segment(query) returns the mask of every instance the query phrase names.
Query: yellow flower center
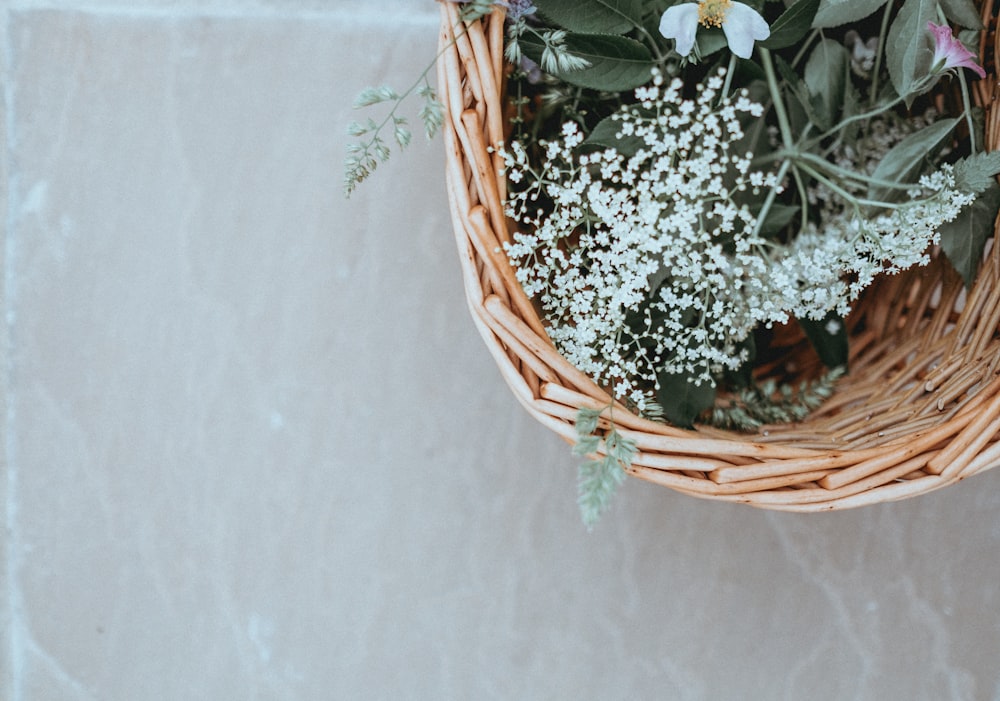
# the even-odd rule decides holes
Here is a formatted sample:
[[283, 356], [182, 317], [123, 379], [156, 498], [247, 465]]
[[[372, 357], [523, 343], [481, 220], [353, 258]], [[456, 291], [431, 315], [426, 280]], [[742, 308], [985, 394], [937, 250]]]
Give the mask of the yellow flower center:
[[701, 0], [698, 6], [698, 19], [699, 23], [706, 27], [721, 27], [732, 4], [731, 0]]

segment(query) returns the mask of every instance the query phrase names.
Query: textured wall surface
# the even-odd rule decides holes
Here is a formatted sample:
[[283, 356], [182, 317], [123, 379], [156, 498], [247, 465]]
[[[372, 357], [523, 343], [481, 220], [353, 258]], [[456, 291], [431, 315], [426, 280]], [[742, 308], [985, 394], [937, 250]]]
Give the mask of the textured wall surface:
[[574, 501], [576, 463], [565, 444], [529, 419], [506, 389], [466, 311], [443, 187], [441, 145], [419, 137], [346, 202], [340, 188], [351, 101], [363, 86], [387, 82], [403, 88], [434, 55], [438, 10], [431, 0], [212, 0], [0, 1], [3, 158], [3, 472], [0, 489], [5, 529], [0, 550], [0, 698], [10, 701], [132, 701], [394, 699], [992, 699], [1000, 697], [1000, 469], [917, 500], [834, 514], [790, 515], [706, 502], [631, 480], [593, 534], [581, 527]]

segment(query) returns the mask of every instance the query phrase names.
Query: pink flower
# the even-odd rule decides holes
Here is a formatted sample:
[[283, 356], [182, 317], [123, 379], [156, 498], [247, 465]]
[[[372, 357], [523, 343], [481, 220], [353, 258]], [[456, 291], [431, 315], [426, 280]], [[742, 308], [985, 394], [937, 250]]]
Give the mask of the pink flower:
[[956, 68], [968, 68], [972, 70], [981, 78], [986, 78], [986, 72], [976, 61], [976, 56], [954, 37], [951, 28], [947, 26], [940, 26], [928, 21], [928, 29], [932, 32], [934, 40], [934, 54], [931, 64], [931, 73], [940, 73]]

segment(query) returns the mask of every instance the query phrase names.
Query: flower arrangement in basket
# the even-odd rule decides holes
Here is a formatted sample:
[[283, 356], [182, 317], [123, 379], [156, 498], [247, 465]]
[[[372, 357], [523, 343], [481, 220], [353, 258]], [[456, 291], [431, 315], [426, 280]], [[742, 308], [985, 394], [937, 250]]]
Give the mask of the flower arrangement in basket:
[[[535, 417], [574, 444], [582, 464], [579, 501], [586, 523], [594, 523], [627, 473], [695, 495], [790, 510], [833, 509], [907, 497], [962, 479], [1000, 461], [1000, 255], [991, 244], [1000, 202], [1000, 153], [989, 152], [999, 133], [991, 89], [983, 63], [993, 57], [993, 8], [966, 0], [475, 0], [443, 3], [437, 94], [423, 75], [415, 85], [428, 135], [444, 125], [450, 201], [472, 314], [514, 393]], [[359, 104], [391, 103], [386, 120], [351, 126], [360, 140], [348, 158], [348, 192], [389, 155], [383, 129], [391, 128], [400, 147], [409, 143], [409, 126], [397, 111], [405, 95], [381, 87], [364, 92]]]

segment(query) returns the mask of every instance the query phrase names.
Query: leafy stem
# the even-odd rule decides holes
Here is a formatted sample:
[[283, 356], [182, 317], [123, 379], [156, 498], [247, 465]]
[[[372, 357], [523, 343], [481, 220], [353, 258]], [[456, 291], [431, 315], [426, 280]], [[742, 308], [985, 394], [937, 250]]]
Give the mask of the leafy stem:
[[750, 432], [758, 430], [762, 425], [800, 421], [832, 395], [837, 380], [845, 374], [845, 368], [839, 367], [830, 370], [816, 380], [801, 382], [797, 390], [790, 385], [776, 383], [773, 379], [741, 389], [726, 403], [721, 403], [709, 411], [705, 421], [710, 424], [720, 428]]
[[453, 38], [436, 55], [406, 90], [401, 94], [387, 86], [366, 88], [359, 94], [354, 103], [355, 110], [391, 101], [393, 106], [382, 121], [378, 123], [369, 118], [365, 123], [353, 122], [347, 127], [350, 137], [368, 137], [348, 146], [348, 155], [345, 161], [344, 191], [348, 198], [358, 185], [370, 176], [376, 169], [379, 163], [387, 161], [391, 152], [381, 132], [391, 124], [393, 131], [393, 137], [400, 149], [404, 149], [409, 145], [412, 135], [406, 118], [399, 116], [398, 111], [405, 100], [416, 92], [425, 102], [418, 113], [428, 138], [432, 138], [443, 124], [443, 107], [428, 79], [429, 72], [434, 69], [439, 59], [456, 41], [467, 33], [468, 25], [493, 11], [494, 0], [474, 0], [460, 10], [460, 26], [456, 26]]
[[[578, 410], [575, 425], [577, 439], [573, 454], [590, 458], [579, 467], [578, 504], [582, 519], [588, 530], [592, 529], [609, 505], [619, 486], [624, 480], [626, 472], [637, 452], [637, 447], [634, 441], [623, 436], [616, 430], [613, 417], [614, 401], [607, 406], [596, 409], [583, 407]], [[599, 420], [606, 409], [610, 426], [603, 440], [604, 457], [599, 454], [602, 443], [598, 430]]]

